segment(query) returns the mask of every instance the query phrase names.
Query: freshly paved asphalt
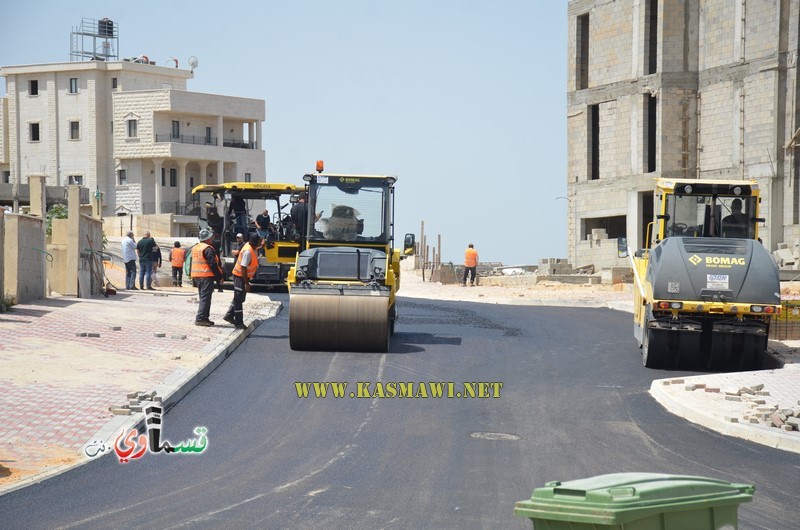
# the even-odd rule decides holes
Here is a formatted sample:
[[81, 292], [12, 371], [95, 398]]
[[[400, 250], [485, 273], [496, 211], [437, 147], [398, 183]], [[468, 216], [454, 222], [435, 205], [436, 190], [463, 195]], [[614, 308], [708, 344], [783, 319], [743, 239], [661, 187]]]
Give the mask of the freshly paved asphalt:
[[[154, 454], [122, 465], [112, 455], [99, 458], [69, 472], [0, 497], [0, 526], [7, 528], [48, 527], [214, 528], [223, 527], [330, 527], [341, 528], [407, 527], [530, 528], [530, 522], [512, 515], [514, 502], [530, 497], [532, 490], [551, 480], [568, 480], [621, 471], [644, 471], [704, 476], [757, 486], [754, 500], [739, 507], [740, 528], [797, 528], [796, 495], [800, 488], [800, 455], [713, 433], [666, 412], [648, 393], [653, 379], [697, 374], [653, 371], [641, 367], [639, 352], [630, 336], [630, 315], [606, 309], [547, 308], [442, 302], [401, 299], [402, 315], [389, 355], [289, 351], [286, 312], [260, 325], [219, 368], [165, 415], [163, 433], [171, 440], [186, 439], [198, 425], [208, 428], [208, 448], [201, 454]], [[294, 382], [347, 381], [349, 391], [360, 382], [446, 382], [482, 381], [503, 383], [500, 398], [466, 399], [297, 398]]]

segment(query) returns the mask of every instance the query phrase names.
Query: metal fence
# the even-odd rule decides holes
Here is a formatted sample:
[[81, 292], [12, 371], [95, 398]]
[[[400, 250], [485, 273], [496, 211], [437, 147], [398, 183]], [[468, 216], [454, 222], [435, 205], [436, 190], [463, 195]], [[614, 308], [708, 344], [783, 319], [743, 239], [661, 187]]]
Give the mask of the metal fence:
[[177, 143], [199, 145], [208, 145], [217, 146], [217, 138], [213, 137], [188, 135], [181, 135], [178, 137], [174, 137], [170, 134], [156, 134], [156, 142], [159, 143], [170, 143], [168, 142]]
[[769, 338], [775, 340], [795, 340], [800, 339], [800, 300], [783, 300], [781, 306], [781, 313], [778, 317], [773, 317], [770, 326]]
[[[186, 203], [179, 201], [165, 201], [160, 203], [161, 209], [160, 213], [165, 214], [185, 215], [196, 216], [200, 210], [198, 201]], [[156, 214], [156, 202], [142, 202], [142, 214]]]

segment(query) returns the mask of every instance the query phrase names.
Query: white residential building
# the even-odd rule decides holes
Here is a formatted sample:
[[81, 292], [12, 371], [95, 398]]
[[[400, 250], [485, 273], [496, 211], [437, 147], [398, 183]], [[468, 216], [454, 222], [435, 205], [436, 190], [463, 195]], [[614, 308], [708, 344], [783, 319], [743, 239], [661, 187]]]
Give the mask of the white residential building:
[[191, 210], [191, 188], [199, 184], [235, 181], [266, 181], [262, 125], [265, 118], [265, 102], [261, 100], [188, 92], [186, 82], [193, 77], [192, 71], [129, 61], [85, 61], [37, 65], [3, 66], [0, 75], [6, 78], [7, 95], [0, 100], [0, 183], [27, 184], [30, 175], [45, 175], [48, 186], [79, 184], [103, 195], [102, 214], [111, 217], [120, 212], [135, 214], [184, 214]]

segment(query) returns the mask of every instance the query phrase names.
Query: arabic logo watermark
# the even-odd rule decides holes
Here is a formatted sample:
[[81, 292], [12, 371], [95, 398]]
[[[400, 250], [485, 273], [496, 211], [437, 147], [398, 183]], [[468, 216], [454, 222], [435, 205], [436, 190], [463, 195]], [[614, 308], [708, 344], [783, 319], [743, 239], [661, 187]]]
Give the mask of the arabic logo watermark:
[[123, 464], [142, 457], [146, 452], [155, 453], [162, 452], [169, 453], [182, 453], [197, 454], [201, 453], [208, 447], [207, 428], [202, 426], [195, 427], [193, 432], [198, 436], [175, 445], [166, 440], [161, 441], [162, 413], [162, 407], [153, 403], [145, 408], [146, 418], [145, 433], [140, 434], [136, 428], [131, 429], [126, 433], [123, 428], [112, 447], [107, 446], [103, 440], [94, 440], [83, 449], [88, 458], [94, 458], [107, 452], [114, 451], [119, 459], [119, 462]]

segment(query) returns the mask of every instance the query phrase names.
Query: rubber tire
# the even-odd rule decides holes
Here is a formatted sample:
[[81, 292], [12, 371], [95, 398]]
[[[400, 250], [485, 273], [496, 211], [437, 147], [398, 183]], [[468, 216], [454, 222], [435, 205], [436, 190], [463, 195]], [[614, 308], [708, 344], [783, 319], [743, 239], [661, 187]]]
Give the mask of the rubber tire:
[[654, 369], [661, 368], [663, 365], [663, 357], [650, 349], [650, 331], [647, 319], [643, 330], [642, 353], [642, 362], [644, 367]]

